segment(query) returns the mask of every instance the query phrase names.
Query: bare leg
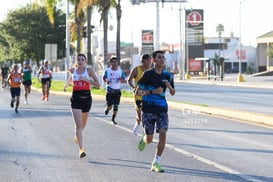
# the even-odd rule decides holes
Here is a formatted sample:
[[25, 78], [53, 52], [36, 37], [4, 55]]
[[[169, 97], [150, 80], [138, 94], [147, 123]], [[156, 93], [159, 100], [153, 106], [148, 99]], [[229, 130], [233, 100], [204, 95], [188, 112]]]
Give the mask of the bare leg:
[[78, 144], [81, 150], [83, 147], [83, 142], [82, 131], [84, 126], [83, 121], [82, 111], [79, 109], [72, 109], [72, 114], [75, 124], [75, 134], [78, 140]]
[[164, 150], [166, 142], [166, 130], [160, 130], [159, 133], [159, 141], [157, 146], [156, 153], [157, 156], [161, 156]]
[[137, 117], [136, 122], [137, 120], [138, 126], [141, 122], [141, 110], [139, 108], [137, 111]]
[[28, 86], [26, 85], [24, 85], [24, 91], [25, 101], [27, 101], [28, 91]]
[[43, 100], [46, 94], [45, 88], [45, 84], [42, 84], [42, 92], [43, 96], [42, 96], [43, 98]]
[[88, 117], [89, 112], [84, 112], [86, 113], [82, 113], [82, 118], [83, 126], [83, 130], [85, 128]]

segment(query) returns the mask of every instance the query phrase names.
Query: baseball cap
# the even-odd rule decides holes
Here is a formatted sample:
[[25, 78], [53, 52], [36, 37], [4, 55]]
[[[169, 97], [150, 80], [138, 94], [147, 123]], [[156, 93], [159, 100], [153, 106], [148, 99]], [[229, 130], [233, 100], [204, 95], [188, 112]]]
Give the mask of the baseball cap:
[[48, 62], [48, 60], [46, 59], [44, 59], [44, 63]]
[[150, 55], [148, 54], [143, 54], [141, 58], [142, 60], [146, 59], [150, 59]]

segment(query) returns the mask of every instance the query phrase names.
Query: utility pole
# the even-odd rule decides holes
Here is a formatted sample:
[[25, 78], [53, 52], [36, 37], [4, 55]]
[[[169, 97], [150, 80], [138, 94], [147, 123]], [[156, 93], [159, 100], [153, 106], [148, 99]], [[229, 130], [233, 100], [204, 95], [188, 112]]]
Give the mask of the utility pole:
[[241, 73], [242, 73], [241, 58], [241, 7], [242, 1], [240, 1], [239, 4], [239, 47], [238, 56], [239, 72], [237, 78], [237, 82], [243, 82], [244, 80], [244, 79]]
[[155, 50], [159, 50], [160, 48], [160, 17], [159, 6], [160, 0], [156, 0], [156, 39]]
[[70, 34], [69, 19], [69, 0], [66, 0], [66, 6], [67, 4], [66, 11], [66, 54], [65, 69], [66, 72], [65, 77], [65, 81], [69, 80], [68, 79], [68, 72], [69, 66], [70, 50]]

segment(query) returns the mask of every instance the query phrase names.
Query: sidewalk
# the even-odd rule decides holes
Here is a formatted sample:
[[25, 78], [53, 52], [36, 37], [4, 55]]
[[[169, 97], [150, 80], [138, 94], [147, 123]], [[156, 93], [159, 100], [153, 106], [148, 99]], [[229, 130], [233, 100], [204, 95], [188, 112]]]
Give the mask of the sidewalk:
[[216, 81], [214, 78], [210, 78], [210, 80], [209, 81], [205, 75], [204, 77], [198, 76], [193, 76], [188, 80], [180, 80], [179, 75], [175, 75], [175, 82], [183, 82], [188, 83], [205, 84], [221, 85], [234, 86], [247, 87], [256, 88], [260, 88], [273, 89], [273, 76], [254, 76], [243, 74], [242, 73], [244, 80], [243, 82], [237, 82], [237, 74], [225, 74], [222, 82], [218, 77]]

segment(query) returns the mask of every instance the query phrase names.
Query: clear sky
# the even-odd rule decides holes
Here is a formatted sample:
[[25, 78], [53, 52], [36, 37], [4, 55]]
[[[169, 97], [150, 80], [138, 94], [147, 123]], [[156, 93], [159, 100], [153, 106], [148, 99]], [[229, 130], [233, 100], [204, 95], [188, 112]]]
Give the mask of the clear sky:
[[[223, 36], [229, 36], [232, 31], [235, 36], [239, 36], [240, 28], [241, 27], [241, 38], [243, 45], [256, 45], [256, 38], [261, 35], [273, 30], [273, 15], [272, 10], [273, 4], [273, 0], [193, 0], [188, 0], [188, 3], [182, 3], [182, 8], [187, 9], [204, 9], [204, 37], [212, 36], [216, 37], [219, 35], [215, 32], [217, 24], [223, 24], [225, 31], [223, 32]], [[149, 3], [133, 6], [130, 4], [130, 0], [121, 0], [122, 10], [121, 40], [128, 42], [134, 41], [136, 45], [140, 45], [140, 33], [142, 29], [156, 29], [156, 8], [155, 3]], [[179, 3], [165, 3], [163, 8], [160, 4], [160, 41], [168, 43], [179, 43]], [[35, 0], [11, 0], [5, 1], [4, 5], [0, 6], [0, 20], [4, 19], [7, 11], [21, 6]], [[115, 11], [111, 12], [109, 23], [115, 27]], [[109, 39], [115, 40], [115, 28], [109, 35]], [[99, 26], [99, 17], [92, 21], [95, 25]], [[240, 11], [241, 9], [241, 26], [240, 26]]]

